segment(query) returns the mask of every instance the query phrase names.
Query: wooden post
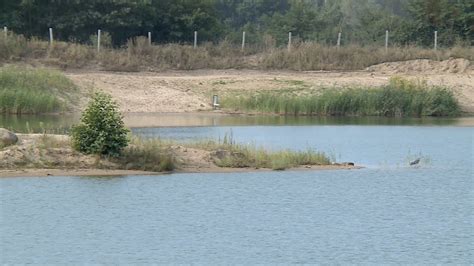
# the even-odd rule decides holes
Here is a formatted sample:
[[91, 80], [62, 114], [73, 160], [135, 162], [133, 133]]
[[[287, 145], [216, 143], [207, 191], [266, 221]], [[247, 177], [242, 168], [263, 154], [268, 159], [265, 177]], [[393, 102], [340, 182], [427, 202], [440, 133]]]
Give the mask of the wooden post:
[[101, 36], [101, 31], [102, 30], [98, 29], [97, 36], [97, 50], [98, 54], [100, 52]]
[[288, 37], [288, 52], [292, 51], [291, 50], [292, 38], [292, 32], [289, 32]]
[[341, 43], [341, 32], [339, 32], [338, 35], [337, 44], [337, 48], [339, 48]]
[[385, 52], [388, 52], [388, 46], [389, 36], [389, 32], [390, 31], [386, 30], [385, 37]]
[[151, 35], [151, 32], [148, 32], [148, 41], [150, 47], [152, 43]]
[[437, 43], [438, 35], [438, 31], [434, 31], [434, 49], [436, 52], [437, 48]]
[[7, 38], [8, 34], [8, 30], [6, 26], [4, 26], [3, 31], [4, 29], [4, 34], [5, 40]]
[[53, 45], [53, 29], [51, 28], [49, 28], [49, 32], [50, 46], [51, 48]]
[[194, 31], [194, 48], [197, 48], [197, 41], [198, 35], [197, 31]]
[[244, 31], [243, 30], [242, 41], [242, 51], [244, 51], [245, 47], [246, 36], [246, 32]]

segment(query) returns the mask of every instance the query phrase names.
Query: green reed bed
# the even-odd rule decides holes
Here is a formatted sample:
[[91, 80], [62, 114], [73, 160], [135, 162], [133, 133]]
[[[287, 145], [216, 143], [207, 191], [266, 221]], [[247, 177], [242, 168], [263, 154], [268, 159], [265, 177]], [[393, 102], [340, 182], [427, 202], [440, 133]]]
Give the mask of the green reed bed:
[[460, 107], [451, 90], [443, 87], [430, 87], [424, 82], [415, 82], [393, 77], [388, 85], [378, 88], [363, 88], [327, 89], [308, 95], [292, 95], [291, 93], [265, 92], [249, 96], [228, 95], [221, 100], [221, 107], [230, 109], [246, 112], [271, 113], [289, 115], [322, 115], [345, 116], [376, 116], [399, 117], [444, 116], [455, 116], [460, 114]]
[[17, 114], [31, 114], [59, 112], [68, 110], [69, 106], [74, 99], [74, 95], [77, 91], [76, 86], [66, 77], [60, 73], [55, 71], [43, 69], [32, 69], [16, 67], [5, 67], [0, 69], [0, 113]]

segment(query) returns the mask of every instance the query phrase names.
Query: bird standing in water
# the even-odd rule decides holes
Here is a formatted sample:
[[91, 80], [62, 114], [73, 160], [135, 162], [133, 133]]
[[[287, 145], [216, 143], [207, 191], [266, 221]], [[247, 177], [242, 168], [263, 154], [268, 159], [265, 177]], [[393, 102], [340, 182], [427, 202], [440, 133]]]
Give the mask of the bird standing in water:
[[420, 160], [420, 158], [417, 158], [417, 159], [411, 162], [410, 161], [410, 166], [416, 165], [419, 164]]

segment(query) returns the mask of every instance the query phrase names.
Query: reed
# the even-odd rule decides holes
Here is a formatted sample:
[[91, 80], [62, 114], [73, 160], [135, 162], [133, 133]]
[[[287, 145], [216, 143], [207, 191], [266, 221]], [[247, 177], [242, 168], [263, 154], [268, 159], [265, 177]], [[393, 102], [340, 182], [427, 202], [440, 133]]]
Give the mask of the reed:
[[276, 170], [282, 170], [299, 166], [318, 165], [328, 165], [332, 162], [325, 153], [310, 149], [303, 151], [282, 150], [276, 151], [271, 151], [262, 147], [258, 147], [250, 144], [242, 144], [236, 143], [233, 139], [232, 134], [225, 136], [223, 140], [211, 140], [192, 143], [187, 145], [210, 151], [212, 151], [211, 155], [214, 159], [214, 163], [219, 167], [238, 168], [264, 168]]
[[437, 86], [431, 87], [425, 82], [410, 81], [395, 77], [391, 79], [388, 85], [378, 88], [346, 88], [342, 89], [330, 88], [307, 95], [296, 95], [287, 93], [271, 92], [264, 92], [249, 96], [227, 95], [221, 101], [221, 106], [225, 108], [247, 112], [270, 113], [288, 115], [352, 116], [376, 116], [399, 117], [444, 116], [455, 116], [460, 114], [460, 107], [452, 91], [447, 88]]
[[138, 138], [132, 138], [132, 140], [128, 147], [126, 147], [118, 158], [112, 160], [116, 161], [126, 170], [137, 170], [158, 172], [175, 170], [176, 164], [173, 154], [168, 151], [168, 145], [164, 142], [158, 139], [145, 140]]
[[14, 67], [5, 67], [0, 69], [0, 113], [21, 114], [30, 114], [58, 112], [68, 110], [69, 106], [75, 100], [75, 95], [78, 90], [76, 86], [69, 79], [59, 72], [45, 69], [34, 69]]

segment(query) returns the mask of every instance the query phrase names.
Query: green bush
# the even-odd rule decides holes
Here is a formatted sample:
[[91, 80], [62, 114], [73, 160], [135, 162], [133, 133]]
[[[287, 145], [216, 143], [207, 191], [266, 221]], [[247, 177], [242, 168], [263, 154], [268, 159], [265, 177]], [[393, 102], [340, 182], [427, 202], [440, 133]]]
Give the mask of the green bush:
[[127, 136], [128, 131], [124, 126], [122, 117], [119, 112], [117, 103], [113, 101], [110, 95], [103, 93], [95, 93], [91, 101], [82, 115], [81, 120], [81, 124], [73, 127], [72, 132], [72, 137], [73, 147], [77, 150], [84, 153], [89, 154], [109, 155], [115, 157], [119, 156], [122, 151], [128, 144], [129, 140]]

